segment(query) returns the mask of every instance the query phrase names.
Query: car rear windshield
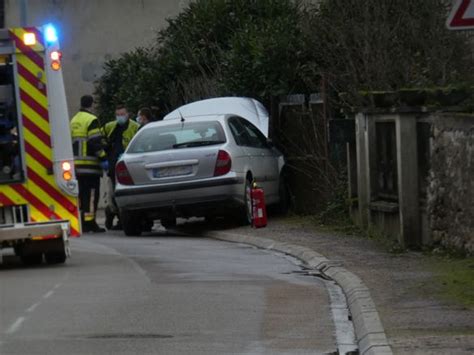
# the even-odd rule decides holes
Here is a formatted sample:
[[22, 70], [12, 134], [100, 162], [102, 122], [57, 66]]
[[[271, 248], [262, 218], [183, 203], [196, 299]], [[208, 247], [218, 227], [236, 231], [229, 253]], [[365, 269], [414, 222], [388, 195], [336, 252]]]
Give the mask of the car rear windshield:
[[221, 125], [218, 121], [202, 121], [200, 122], [180, 122], [175, 124], [151, 127], [146, 127], [139, 132], [137, 137], [130, 145], [127, 153], [139, 153], [161, 151], [165, 150], [207, 146], [225, 143], [225, 134]]

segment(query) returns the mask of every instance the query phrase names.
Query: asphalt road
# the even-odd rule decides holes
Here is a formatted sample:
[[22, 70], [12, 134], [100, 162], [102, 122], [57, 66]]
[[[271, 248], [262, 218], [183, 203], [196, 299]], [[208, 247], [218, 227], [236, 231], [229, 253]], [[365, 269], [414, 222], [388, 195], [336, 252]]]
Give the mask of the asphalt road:
[[282, 256], [240, 245], [202, 238], [168, 234], [162, 231], [138, 238], [125, 237], [120, 232], [101, 235], [86, 235], [71, 242], [73, 255], [65, 265], [24, 267], [13, 257], [5, 257], [0, 269], [0, 354], [267, 354], [325, 354], [335, 352], [337, 348], [334, 324], [325, 283], [317, 278], [302, 275], [298, 266], [291, 260]]

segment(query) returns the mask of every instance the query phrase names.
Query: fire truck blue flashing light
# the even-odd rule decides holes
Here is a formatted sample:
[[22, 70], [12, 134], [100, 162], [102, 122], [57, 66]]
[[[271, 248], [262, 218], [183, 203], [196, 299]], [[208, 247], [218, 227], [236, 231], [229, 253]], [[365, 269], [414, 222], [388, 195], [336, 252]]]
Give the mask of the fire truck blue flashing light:
[[52, 25], [50, 24], [45, 27], [45, 38], [48, 43], [53, 43], [57, 41], [58, 39], [56, 28]]

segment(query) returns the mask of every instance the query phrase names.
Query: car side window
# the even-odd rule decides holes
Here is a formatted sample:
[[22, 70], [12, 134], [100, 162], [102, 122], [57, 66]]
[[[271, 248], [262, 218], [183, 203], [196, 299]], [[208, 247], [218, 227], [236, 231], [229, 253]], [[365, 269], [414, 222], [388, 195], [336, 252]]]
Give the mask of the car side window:
[[248, 135], [247, 131], [241, 123], [239, 118], [237, 117], [233, 117], [228, 120], [228, 124], [232, 134], [238, 146], [249, 146], [250, 144]]
[[249, 143], [248, 145], [251, 147], [265, 149], [263, 148], [268, 148], [268, 145], [267, 140], [263, 133], [260, 130], [247, 120], [239, 118], [239, 120], [241, 124], [244, 128], [246, 130]]

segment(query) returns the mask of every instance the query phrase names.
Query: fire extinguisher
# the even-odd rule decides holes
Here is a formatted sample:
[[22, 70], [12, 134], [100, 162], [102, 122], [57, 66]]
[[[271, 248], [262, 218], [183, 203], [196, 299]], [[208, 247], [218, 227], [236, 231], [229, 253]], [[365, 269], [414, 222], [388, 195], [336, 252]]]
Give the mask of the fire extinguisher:
[[264, 193], [263, 189], [259, 188], [254, 181], [251, 192], [252, 208], [252, 226], [256, 228], [261, 228], [267, 226], [267, 219], [265, 202]]

